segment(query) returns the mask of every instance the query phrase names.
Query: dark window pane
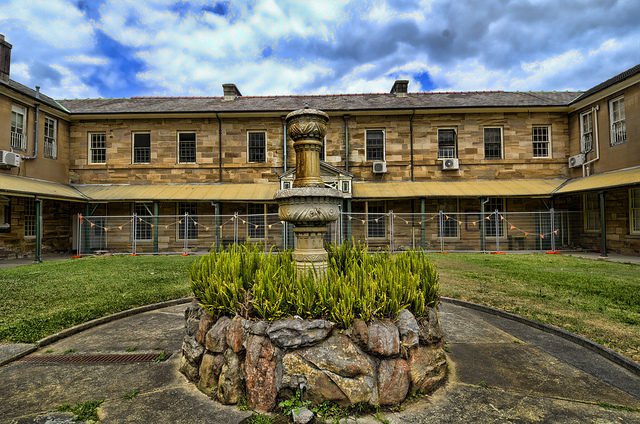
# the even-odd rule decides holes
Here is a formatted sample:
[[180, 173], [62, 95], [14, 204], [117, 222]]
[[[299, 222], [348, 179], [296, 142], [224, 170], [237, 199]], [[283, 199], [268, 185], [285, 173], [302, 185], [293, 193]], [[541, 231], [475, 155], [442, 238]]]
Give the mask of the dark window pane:
[[501, 159], [502, 155], [501, 150], [502, 150], [501, 141], [501, 128], [484, 128], [484, 134], [485, 156], [486, 159]]
[[146, 133], [142, 133], [140, 134], [134, 134], [134, 157], [133, 163], [150, 163], [150, 134]]
[[366, 160], [384, 160], [384, 134], [382, 130], [370, 130], [366, 132]]
[[266, 162], [266, 134], [263, 132], [251, 132], [248, 134], [249, 154], [249, 162]]
[[[191, 202], [179, 202], [178, 212], [180, 216], [178, 218], [179, 222], [178, 231], [179, 231], [178, 238], [183, 240], [185, 236], [185, 225], [186, 227], [186, 233], [187, 239], [198, 239], [198, 228], [197, 224], [198, 220], [197, 211], [197, 203]], [[186, 218], [184, 214], [188, 214]]]
[[196, 137], [195, 133], [179, 133], [179, 163], [196, 163]]
[[263, 239], [265, 236], [264, 209], [264, 205], [260, 204], [248, 204], [248, 215], [247, 220], [248, 224], [248, 237], [251, 239]]
[[373, 238], [384, 238], [386, 234], [384, 202], [370, 202], [368, 205], [368, 214], [367, 218], [368, 230], [368, 237]]
[[455, 130], [451, 129], [443, 129], [438, 131], [438, 158], [453, 158], [457, 157], [456, 146], [456, 134]]
[[135, 234], [136, 240], [152, 240], [152, 222], [151, 205], [138, 203], [139, 204], [135, 204], [136, 221], [135, 226], [136, 229]]

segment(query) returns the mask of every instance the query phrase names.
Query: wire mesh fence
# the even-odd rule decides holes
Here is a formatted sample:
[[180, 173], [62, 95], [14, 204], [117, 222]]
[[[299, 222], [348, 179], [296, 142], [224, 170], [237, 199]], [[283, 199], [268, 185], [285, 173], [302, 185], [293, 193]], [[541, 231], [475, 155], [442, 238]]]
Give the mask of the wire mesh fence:
[[[497, 211], [479, 212], [395, 213], [391, 211], [380, 213], [342, 213], [338, 220], [327, 226], [326, 243], [340, 244], [349, 241], [366, 245], [369, 250], [383, 249], [393, 251], [420, 249], [432, 251], [549, 251], [573, 249], [582, 230], [583, 218], [580, 212], [550, 210], [533, 212], [505, 212]], [[176, 215], [78, 216], [74, 242], [78, 254], [122, 253], [137, 254], [172, 253], [185, 254], [225, 248], [233, 244], [258, 243], [265, 251], [293, 249], [295, 245], [292, 224], [280, 220], [277, 214], [236, 214], [230, 215]]]

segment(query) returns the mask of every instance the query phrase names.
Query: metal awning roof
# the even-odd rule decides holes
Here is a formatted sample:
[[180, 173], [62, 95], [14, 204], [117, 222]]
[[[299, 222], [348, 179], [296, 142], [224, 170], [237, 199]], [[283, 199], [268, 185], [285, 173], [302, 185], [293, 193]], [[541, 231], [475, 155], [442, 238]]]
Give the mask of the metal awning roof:
[[640, 184], [640, 167], [632, 168], [614, 171], [570, 180], [556, 191], [553, 194], [559, 194], [617, 187]]
[[42, 198], [57, 199], [80, 201], [86, 201], [87, 199], [73, 187], [65, 184], [6, 174], [0, 172], [0, 193], [7, 194], [27, 196], [37, 196]]
[[549, 196], [567, 180], [564, 179], [520, 179], [516, 180], [480, 180], [446, 181], [396, 182], [377, 183], [365, 182], [353, 182], [353, 198], [371, 198], [375, 199], [394, 198], [439, 197], [479, 197], [483, 196], [500, 197], [527, 196]]
[[279, 187], [279, 183], [233, 184], [229, 183], [223, 184], [160, 184], [138, 185], [76, 185], [77, 190], [95, 202], [106, 201], [135, 201], [148, 200], [199, 201], [219, 200], [234, 201], [248, 200], [255, 201], [271, 201]]

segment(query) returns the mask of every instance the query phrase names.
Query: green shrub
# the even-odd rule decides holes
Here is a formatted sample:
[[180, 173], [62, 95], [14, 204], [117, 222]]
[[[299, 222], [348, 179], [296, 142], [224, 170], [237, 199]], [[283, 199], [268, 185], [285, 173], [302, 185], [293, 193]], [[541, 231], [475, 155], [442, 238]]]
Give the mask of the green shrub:
[[214, 316], [239, 314], [247, 318], [258, 318], [269, 320], [296, 315], [306, 318], [327, 318], [337, 323], [343, 328], [349, 327], [356, 317], [368, 322], [376, 317], [395, 318], [400, 310], [407, 308], [417, 316], [424, 315], [428, 307], [435, 307], [439, 300], [438, 273], [422, 251], [411, 251], [394, 254], [388, 252], [368, 253], [363, 245], [344, 244], [338, 247], [328, 246], [328, 268], [323, 276], [313, 270], [297, 275], [295, 262], [290, 252], [276, 253], [264, 253], [259, 246], [234, 246], [227, 250], [219, 252], [213, 251], [195, 261], [190, 271], [191, 287], [195, 296], [203, 307]]

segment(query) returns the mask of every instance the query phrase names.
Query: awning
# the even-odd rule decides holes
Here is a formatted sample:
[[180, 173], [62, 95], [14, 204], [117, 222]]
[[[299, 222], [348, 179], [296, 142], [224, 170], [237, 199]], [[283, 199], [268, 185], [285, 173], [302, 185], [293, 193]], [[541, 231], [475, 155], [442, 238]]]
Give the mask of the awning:
[[76, 185], [77, 190], [95, 202], [106, 201], [142, 201], [146, 200], [195, 201], [201, 200], [206, 201], [215, 200], [234, 201], [271, 201], [279, 187], [279, 183], [235, 184], [230, 183], [226, 184], [160, 184], [138, 185]]
[[570, 180], [556, 191], [553, 194], [559, 194], [609, 188], [640, 184], [640, 167], [632, 168], [614, 171]]
[[565, 179], [519, 179], [515, 180], [480, 180], [446, 181], [396, 182], [373, 183], [369, 182], [353, 182], [353, 198], [361, 198], [378, 199], [432, 197], [507, 197], [530, 196], [551, 196], [554, 190], [566, 181]]
[[7, 194], [11, 194], [21, 196], [37, 196], [43, 198], [82, 201], [88, 200], [83, 195], [70, 185], [24, 177], [0, 173], [0, 193]]

